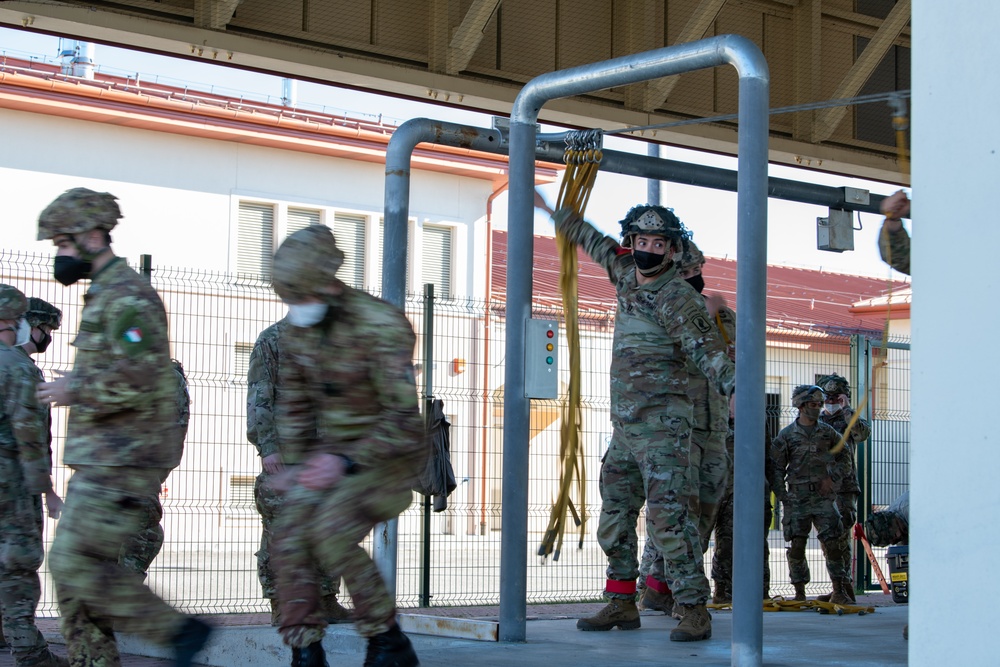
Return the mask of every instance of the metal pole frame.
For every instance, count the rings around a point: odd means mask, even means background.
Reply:
[[[762,53],[749,39],[735,35],[725,35],[542,75],[529,82],[515,100],[511,117],[510,178],[507,303],[506,377],[505,381],[500,614],[500,641],[521,642],[526,640],[527,487],[528,477],[529,406],[524,394],[524,321],[530,317],[532,278],[534,165],[537,117],[543,105],[550,100],[726,64],[734,65],[739,75],[738,198],[738,264],[737,325],[740,332],[737,360],[736,412],[740,415],[736,435],[734,551],[741,554],[734,567],[734,609],[732,665],[760,666],[762,662],[762,556],[759,527],[762,523],[764,410],[765,350],[766,240],[768,107],[769,71]]]

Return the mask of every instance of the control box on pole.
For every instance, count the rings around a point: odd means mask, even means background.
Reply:
[[[525,323],[525,397],[537,399],[557,399],[558,393],[558,322],[553,320],[527,319]]]

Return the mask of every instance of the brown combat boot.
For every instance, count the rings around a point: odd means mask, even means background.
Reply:
[[[670,641],[684,642],[706,640],[710,638],[712,633],[711,626],[711,616],[702,603],[698,605],[681,605],[683,617],[679,624],[670,632]]]
[[[711,601],[715,604],[732,604],[732,590],[718,581],[716,583],[715,592]]]
[[[833,591],[828,601],[833,604],[838,605],[850,605],[852,601],[844,589],[845,583],[843,580],[834,580],[832,583]]]
[[[793,583],[794,588],[795,592],[794,601],[806,601],[807,599],[805,588],[806,584],[804,583]]]
[[[632,630],[640,628],[641,623],[638,609],[634,599],[615,599],[610,599],[610,602],[595,615],[591,617],[578,620],[577,629],[585,631],[605,631],[610,630],[616,626],[622,630]]]
[[[342,606],[338,600],[336,594],[330,594],[322,597],[320,601],[321,610],[327,622],[331,624],[346,623],[352,622],[352,615],[351,611]]]
[[[674,599],[671,592],[661,593],[648,586],[644,591],[641,599],[639,605],[643,609],[647,610],[660,611],[669,615],[674,605]]]

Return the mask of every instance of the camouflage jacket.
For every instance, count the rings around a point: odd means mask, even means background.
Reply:
[[[283,332],[288,326],[285,318],[268,327],[259,334],[250,356],[247,378],[247,440],[255,446],[261,459],[280,452],[278,436],[274,416],[278,390],[280,348],[278,343]]]
[[[87,465],[144,467],[172,469],[179,463],[181,452],[175,433],[177,424],[176,382],[169,351],[167,320],[163,303],[148,281],[133,270],[120,258],[116,257],[93,276],[82,311],[80,329],[73,343],[77,351],[69,385],[73,400],[68,422],[64,461],[68,466]]]
[[[829,477],[833,483],[833,490],[838,490],[849,470],[843,457],[836,457],[828,451],[839,443],[840,435],[836,430],[820,421],[810,431],[802,427],[797,420],[782,429],[772,442],[771,451],[774,468],[771,488],[779,498],[783,497],[786,489],[794,495],[797,488],[806,485],[814,485],[816,487],[799,493],[815,493],[823,479]]]
[[[837,456],[847,473],[836,492],[843,494],[860,494],[860,488],[858,480],[856,460],[857,444],[868,439],[871,431],[867,421],[859,418],[852,429],[851,435],[846,439],[844,447]],[[846,430],[848,423],[855,413],[850,407],[846,407],[834,415],[829,415],[821,412],[820,421],[829,425],[842,435]]]
[[[879,237],[879,248],[882,259],[898,272],[910,275],[910,236],[904,227],[897,232],[889,232],[884,221]]]
[[[36,390],[40,377],[38,369],[23,349],[11,347],[0,342],[0,430],[0,456],[17,459],[20,464],[27,491],[30,495],[37,495],[51,489],[51,460],[47,422],[47,411],[36,400]],[[9,484],[14,480],[0,480],[0,484]]]
[[[397,308],[364,292],[346,287],[337,305],[320,324],[308,328],[289,326],[282,332],[276,422],[285,464],[296,465],[315,453],[329,453],[348,457],[362,471],[377,471],[385,489],[411,488],[425,468],[429,451],[419,410],[412,360],[416,337],[407,319]]]
[[[592,259],[604,267],[615,286],[618,300],[611,365],[611,418],[618,423],[642,422],[661,414],[664,407],[681,399],[690,405],[688,360],[706,376],[714,390],[728,397],[734,390],[735,368],[717,328],[711,321],[701,295],[677,275],[675,264],[649,284],[638,286],[634,259],[613,239],[606,236],[585,221],[572,217],[560,221],[559,231],[585,250]]]
[[[689,395],[693,403],[694,417],[693,428],[702,430],[726,432],[729,428],[729,399],[711,385],[704,373],[689,359],[687,366],[689,376]],[[735,346],[736,332],[736,320],[735,311],[723,305],[718,314],[718,318],[713,318],[713,322],[719,331],[728,350]]]

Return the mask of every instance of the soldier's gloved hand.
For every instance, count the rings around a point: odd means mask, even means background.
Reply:
[[[343,457],[333,454],[322,453],[311,456],[305,463],[298,476],[299,483],[311,490],[321,490],[331,488],[346,475],[347,463]]]
[[[820,481],[819,490],[820,495],[825,497],[831,495],[833,492],[833,482],[831,478],[827,477]]]
[[[568,228],[579,224],[582,220],[571,207],[564,207],[552,214],[552,218],[557,231],[564,231]]]
[[[48,492],[44,493],[44,500],[47,513],[50,519],[56,520],[59,518],[64,507],[64,503],[60,496],[50,489]]]

